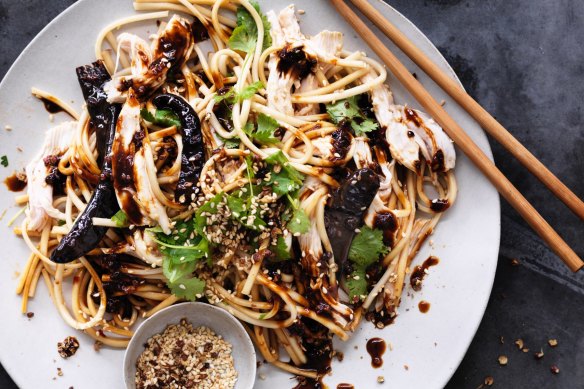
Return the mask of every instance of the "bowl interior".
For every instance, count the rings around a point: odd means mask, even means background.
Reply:
[[[164,331],[169,324],[178,324],[182,318],[186,318],[194,327],[206,326],[232,344],[233,348],[232,353],[238,377],[235,389],[249,389],[253,388],[256,375],[256,357],[253,344],[246,331],[237,319],[222,309],[203,303],[190,302],[174,305],[162,310],[143,322],[139,327],[132,338],[125,353],[123,370],[125,384],[128,389],[135,389],[136,360],[144,350],[144,345],[149,338]]]

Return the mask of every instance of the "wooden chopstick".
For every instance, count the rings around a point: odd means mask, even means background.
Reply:
[[[491,182],[505,199],[511,204],[533,229],[566,264],[574,273],[584,267],[584,263],[578,256],[513,185],[452,118],[421,84],[412,75],[408,70],[398,59],[353,11],[341,0],[330,0],[339,12],[381,59],[395,76],[424,108],[444,129],[457,145]]]
[[[475,100],[469,95],[451,78],[433,62],[396,27],[390,22],[366,0],[349,0],[411,59],[480,124],[482,128],[505,148],[524,166],[577,215],[584,220],[584,202],[579,198],[524,146]]]

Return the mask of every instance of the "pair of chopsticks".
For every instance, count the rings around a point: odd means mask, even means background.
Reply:
[[[424,108],[443,128],[456,144],[490,181],[498,191],[515,209],[532,228],[566,264],[574,273],[584,267],[584,262],[578,256],[472,140],[444,109],[375,34],[343,0],[330,0],[338,11],[381,59],[395,76]],[[482,107],[453,80],[441,70],[399,30],[387,20],[366,0],[351,0],[355,7],[372,22],[481,125],[485,130],[514,156],[533,174],[541,181],[580,218],[584,220],[584,203]]]

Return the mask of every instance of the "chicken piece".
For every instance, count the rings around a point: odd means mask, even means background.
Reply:
[[[143,39],[133,34],[127,33],[123,33],[118,36],[118,41],[119,49],[122,49],[130,54],[131,60],[131,71],[133,77],[138,77],[148,72],[148,68],[152,60],[152,55],[150,45]]]
[[[421,111],[409,108],[406,106],[397,106],[406,120],[407,127],[422,139],[425,147],[421,148],[428,164],[436,172],[445,172],[455,167],[456,155],[453,142],[439,125],[429,116]]]
[[[112,166],[114,186],[120,208],[126,213],[131,225],[149,225],[158,224],[166,234],[170,234],[170,222],[164,206],[156,197],[151,186],[150,177],[156,177],[156,172],[151,170],[146,158],[152,155],[151,146],[147,135],[140,124],[140,105],[132,89],[129,89],[127,100],[120,114],[117,125],[113,148]]]
[[[282,10],[278,16],[278,21],[284,36],[284,41],[288,42],[292,42],[305,39],[305,35],[301,32],[298,20],[295,13],[295,6],[292,4]]]
[[[69,121],[52,128],[46,133],[44,143],[42,149],[33,160],[29,162],[25,169],[28,181],[27,192],[29,199],[29,204],[26,212],[29,220],[28,228],[32,230],[39,231],[45,227],[51,218],[65,220],[64,214],[53,207],[53,186],[46,181],[47,176],[61,157],[69,147],[77,126],[77,122]]]
[[[456,156],[452,142],[441,127],[429,116],[419,111],[403,106],[394,104],[393,97],[387,85],[379,85],[371,90],[371,99],[376,118],[382,128],[386,128],[386,138],[393,158],[401,164],[414,172],[419,173],[421,164],[420,157],[422,156],[431,167],[433,171],[445,171],[454,168]],[[374,75],[368,74],[361,78],[363,83],[373,80]]]
[[[106,83],[104,87],[110,103],[121,103],[125,101],[128,89],[132,88],[138,98],[146,97],[165,83],[168,71],[173,68],[180,68],[188,59],[194,47],[194,41],[190,24],[184,19],[175,14],[170,20],[165,28],[154,41],[151,48],[143,39],[128,33],[120,34],[119,43],[122,48],[129,48],[132,59],[131,69],[132,77],[118,77]]]
[[[314,150],[313,154],[322,158],[326,160],[332,160],[334,157],[335,149],[332,142],[332,138],[329,134],[329,136],[319,137],[312,140],[312,145],[314,146]]]
[[[393,158],[408,169],[418,172],[420,168],[420,145],[423,145],[423,141],[419,136],[408,129],[404,119],[400,111],[395,107],[392,93],[386,85],[382,84],[373,88],[370,93],[373,109],[377,120],[381,127],[385,128],[386,138]],[[371,73],[362,77],[361,82],[366,83],[371,81],[375,78]]]
[[[385,153],[382,150],[375,148],[375,153],[377,157],[377,162],[382,174],[379,175],[380,181],[379,188],[364,217],[364,223],[371,228],[378,228],[384,231],[384,235],[388,243],[392,243],[397,227],[397,220],[390,209],[386,205],[392,192],[391,182],[393,175],[391,166],[394,162],[388,163]],[[357,138],[354,159],[357,168],[363,168],[367,167],[372,168],[376,165],[373,160],[371,150],[366,140]]]
[[[101,250],[105,254],[127,254],[140,259],[145,262],[148,263],[154,267],[158,267],[162,266],[163,258],[158,245],[152,238],[151,234],[142,229],[135,229],[134,233],[131,238],[131,243],[125,243],[117,245],[111,248],[105,248]]]
[[[343,46],[343,35],[339,32],[333,32],[325,30],[310,38],[307,44],[309,50],[315,52],[318,58],[335,58],[340,56]],[[308,92],[317,89],[319,85],[316,75],[311,73],[303,80],[296,92],[300,94]],[[301,116],[318,114],[320,111],[318,104],[299,104],[297,108],[297,115]],[[334,66],[330,63],[318,62],[317,65],[318,70],[325,74]]]
[[[278,67],[280,61],[278,53],[272,53],[268,62],[269,74],[266,87],[268,106],[269,107],[289,116],[294,116],[294,111],[291,98],[291,91],[294,81],[291,74],[281,74]],[[273,11],[269,11],[266,15],[271,24],[270,32],[274,46],[283,46],[286,42],[286,36],[280,24],[279,19]]]

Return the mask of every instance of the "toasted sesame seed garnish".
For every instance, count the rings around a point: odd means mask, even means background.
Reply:
[[[498,361],[501,366],[503,366],[507,365],[508,361],[508,360],[507,356],[503,355],[501,355],[500,357],[499,355]]]
[[[556,365],[552,365],[550,369],[553,374],[559,374],[560,370],[558,366]]]
[[[558,345],[558,341],[555,339],[550,339],[549,338],[548,343],[551,347],[556,347]]]
[[[377,378],[377,382],[380,383],[384,383],[385,381],[385,380],[384,376],[378,376]]]
[[[484,384],[488,386],[492,386],[494,382],[494,378],[491,376],[487,376],[484,381]]]
[[[169,325],[163,333],[155,335],[147,341],[144,352],[138,357],[135,381],[137,388],[158,387],[170,387],[233,388],[237,380],[237,373],[234,367],[232,352],[232,345],[206,327],[194,327],[183,318],[178,325]]]

